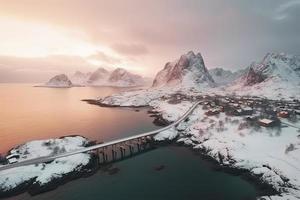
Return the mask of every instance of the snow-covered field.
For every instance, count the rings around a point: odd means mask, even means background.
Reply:
[[[222,165],[232,168],[246,170],[262,182],[272,185],[272,187],[282,195],[262,198],[269,199],[300,199],[300,193],[300,133],[297,128],[286,126],[279,128],[269,128],[251,125],[243,116],[226,116],[222,111],[219,115],[209,116],[205,115],[206,110],[200,105],[190,116],[188,122],[182,122],[177,128],[166,131],[156,135],[155,140],[175,140],[202,152],[216,160]],[[179,118],[192,105],[195,100],[195,96],[201,94],[190,90],[182,91],[177,91],[170,89],[155,89],[151,89],[129,92],[104,98],[99,101],[104,104],[119,106],[143,106],[147,105],[152,107],[154,111],[158,111],[164,119],[171,122]],[[186,96],[188,100],[180,100],[174,103],[174,94],[181,94]],[[300,123],[292,125],[300,127]]]
[[[87,153],[78,154],[57,159],[49,163],[45,164],[32,165],[14,168],[6,170],[0,171],[0,189],[5,195],[5,192],[14,192],[18,193],[18,187],[35,186],[42,187],[47,184],[51,183],[51,181],[56,181],[68,174],[72,172],[79,172],[88,169],[84,168],[89,164],[91,159],[91,155]],[[40,140],[32,141],[24,144],[12,149],[7,156],[7,158],[15,159],[17,161],[23,161],[28,159],[32,159],[44,156],[49,156],[64,152],[73,151],[84,147],[88,144],[88,140],[80,136],[71,136],[58,139]]]

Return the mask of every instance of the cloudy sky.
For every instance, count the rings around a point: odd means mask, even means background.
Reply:
[[[152,76],[163,67],[166,62],[177,58],[182,54],[190,50],[201,52],[208,68],[219,67],[235,70],[249,65],[252,61],[259,60],[268,52],[285,52],[293,54],[300,54],[300,0],[173,0],[113,0],[107,1],[95,0],[0,0],[0,82],[38,82],[47,80],[51,76],[58,73],[73,73],[76,69],[85,72],[94,70],[100,66],[108,68],[123,67],[131,71],[148,76]]]

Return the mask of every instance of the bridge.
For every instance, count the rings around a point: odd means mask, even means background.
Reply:
[[[9,169],[17,167],[32,165],[37,164],[50,162],[56,159],[65,157],[81,153],[96,151],[99,157],[102,156],[102,161],[106,163],[110,157],[112,160],[116,159],[117,153],[119,149],[121,157],[124,157],[127,149],[129,149],[130,154],[133,154],[136,146],[138,152],[146,148],[148,141],[151,145],[151,141],[153,141],[153,137],[157,134],[164,131],[177,126],[183,121],[187,119],[192,112],[202,101],[198,101],[191,106],[179,119],[167,126],[160,129],[155,130],[147,132],[132,136],[127,137],[120,139],[113,140],[109,142],[98,144],[73,151],[55,155],[42,157],[31,159],[26,160],[10,164],[7,164],[0,167],[0,171]],[[111,154],[107,155],[110,150]]]

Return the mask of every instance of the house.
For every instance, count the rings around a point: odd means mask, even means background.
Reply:
[[[237,116],[252,115],[253,113],[253,109],[250,107],[245,107],[243,108],[233,108],[227,112],[227,114]]]
[[[288,118],[289,116],[289,112],[287,111],[281,111],[277,113],[277,116],[283,118]]]
[[[13,158],[8,159],[8,163],[10,164],[15,163],[17,162],[17,158],[13,157]]]
[[[250,107],[245,107],[243,108],[242,109],[242,115],[252,115],[253,113],[253,109]]]
[[[14,154],[11,154],[7,156],[6,157],[6,158],[10,164],[15,163],[17,162],[20,157],[20,155],[16,153],[12,153]]]
[[[205,111],[205,115],[210,116],[216,115],[220,113],[221,112],[217,109],[212,109],[208,110],[206,113]]]
[[[267,127],[271,127],[275,125],[276,123],[276,121],[274,120],[263,118],[265,119],[260,119],[258,120],[258,124],[261,126]]]
[[[20,158],[20,155],[16,153],[13,153],[11,154],[7,156],[6,155],[6,159],[15,158]]]
[[[225,112],[225,108],[222,106],[220,106],[219,109],[220,112]]]

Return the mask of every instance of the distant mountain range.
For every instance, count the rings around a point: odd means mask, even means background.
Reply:
[[[87,73],[79,72],[81,71],[76,71],[70,78],[64,74],[57,75],[50,79],[44,86],[47,87],[62,87],[83,86],[109,86],[124,87],[143,86],[150,80],[139,75],[131,73],[124,69],[118,68],[112,71],[109,71],[103,68],[98,68],[96,71]]]
[[[300,85],[300,57],[286,54],[270,53],[265,56],[261,61],[253,63],[244,69],[234,72],[220,68],[216,68],[208,70],[205,65],[203,58],[200,53],[195,54],[194,52],[190,51],[174,61],[166,63],[163,69],[159,71],[153,81],[151,88],[163,88],[167,87],[178,88],[192,88],[201,91],[212,89],[217,93],[221,91],[229,93],[237,93],[243,95],[252,95],[283,96],[290,96],[299,91]],[[69,78],[65,75],[59,75],[52,78],[46,85],[50,87],[70,87],[75,85],[88,86],[116,86],[120,87],[141,86],[146,84],[149,80],[120,68],[110,71],[103,68],[99,68],[92,73],[84,73],[77,71]]]
[[[176,61],[166,63],[165,67],[157,74],[153,82],[153,88],[160,87],[194,88],[201,91],[208,90],[218,93],[222,92],[231,93],[236,93],[242,95],[261,95],[271,97],[290,97],[297,93],[300,93],[300,57],[298,56],[281,53],[268,53],[261,61],[252,63],[251,65],[241,70],[234,72],[220,68],[216,68],[208,70],[205,65],[202,57],[200,53],[195,54],[191,51],[183,55]]]

